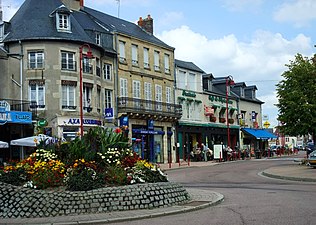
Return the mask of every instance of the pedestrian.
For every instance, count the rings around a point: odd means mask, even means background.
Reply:
[[[208,149],[206,145],[205,146],[203,142],[202,144],[202,149],[204,157],[204,161],[207,161],[207,153]]]

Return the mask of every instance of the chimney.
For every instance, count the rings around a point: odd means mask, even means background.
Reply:
[[[153,34],[153,20],[149,14],[147,17],[148,18],[142,19],[142,17],[139,18],[138,25],[147,32],[151,34]]]
[[[77,11],[84,7],[84,0],[61,0],[66,7]]]

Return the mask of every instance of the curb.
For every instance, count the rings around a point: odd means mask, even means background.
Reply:
[[[303,178],[295,177],[285,176],[279,175],[268,173],[264,171],[260,173],[262,174],[261,175],[272,178],[286,180],[294,181],[309,182],[316,182],[316,179],[312,178]]]
[[[161,212],[154,212],[153,208],[153,213],[129,217],[125,217],[108,219],[101,220],[81,221],[74,222],[76,221],[74,221],[70,223],[51,223],[51,225],[62,225],[83,224],[98,224],[111,223],[127,221],[135,220],[152,218],[170,215],[178,214],[198,210],[217,205],[224,201],[224,197],[222,194],[215,192],[211,192],[216,195],[215,199],[207,203],[196,206],[185,206],[195,201],[193,200],[192,200],[187,203],[180,205],[172,206],[169,208],[174,208],[176,209],[172,209],[164,208],[168,210]]]

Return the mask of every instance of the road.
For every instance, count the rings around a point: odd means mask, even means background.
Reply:
[[[312,225],[316,224],[316,187],[315,183],[280,180],[260,176],[260,172],[270,167],[275,166],[292,163],[293,159],[285,159],[277,160],[270,160],[249,160],[224,163],[215,166],[187,168],[168,171],[169,180],[180,183],[189,188],[195,188],[219,192],[225,196],[225,200],[218,205],[191,212],[162,217],[117,223],[115,224],[144,225],[185,225],[214,225],[280,225]]]

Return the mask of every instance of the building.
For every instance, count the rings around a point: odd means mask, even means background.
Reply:
[[[1,58],[5,58],[5,62],[1,60],[0,76],[3,81],[3,87],[0,91],[0,99],[12,99],[19,100],[21,91],[22,100],[29,102],[29,110],[36,110],[36,114],[33,118],[34,129],[30,129],[27,134],[43,131],[49,135],[71,139],[86,132],[90,128],[95,126],[114,127],[120,126],[133,142],[133,148],[144,158],[154,162],[165,162],[175,157],[173,133],[176,120],[181,117],[181,106],[175,104],[173,82],[174,84],[174,49],[153,36],[153,19],[149,16],[145,19],[140,18],[138,24],[131,23],[84,6],[83,0],[52,0],[46,1],[26,0],[8,24],[3,22],[0,26],[2,51]],[[13,139],[12,131],[1,125],[0,133],[8,132],[7,142]],[[26,133],[20,132],[15,136],[24,137]]]

